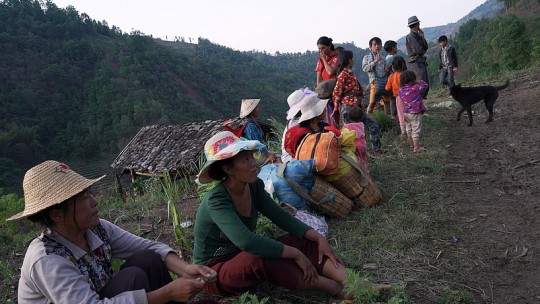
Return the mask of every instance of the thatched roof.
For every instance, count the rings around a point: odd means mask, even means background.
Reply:
[[[116,172],[130,172],[137,175],[160,175],[164,170],[168,170],[172,174],[195,174],[199,165],[205,142],[216,133],[223,130],[223,124],[224,120],[209,120],[200,122],[194,122],[178,125],[151,125],[142,128],[120,153],[112,163],[111,166]],[[264,131],[268,131],[268,125],[261,124]]]

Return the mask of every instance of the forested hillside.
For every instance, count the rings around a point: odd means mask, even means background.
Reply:
[[[117,28],[95,20],[71,7],[60,9],[54,3],[30,0],[0,0],[0,122],[0,189],[19,190],[24,170],[45,159],[93,159],[119,152],[142,126],[159,123],[173,124],[209,119],[231,117],[237,115],[241,98],[262,98],[262,116],[282,119],[287,107],[286,98],[292,91],[305,85],[312,87],[315,82],[314,68],[317,58],[315,40],[311,52],[273,54],[236,51],[200,38],[197,44],[164,42],[137,32],[123,33]],[[452,42],[456,45],[461,62],[459,77],[491,75],[537,63],[540,50],[538,0],[505,1],[505,15],[489,20],[472,20],[464,24]],[[362,84],[367,85],[367,75],[361,71],[361,59],[368,52],[366,40],[360,48],[350,43],[341,45],[355,53],[354,69]],[[437,57],[430,58],[430,74],[436,79]],[[434,43],[431,54],[437,54]]]

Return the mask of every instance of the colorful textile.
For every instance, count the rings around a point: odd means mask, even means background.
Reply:
[[[241,123],[246,124],[247,124],[243,131],[242,136],[243,137],[249,140],[257,140],[262,143],[265,141],[264,138],[264,133],[258,122],[256,122],[253,118],[249,117],[248,117]],[[264,146],[259,149],[262,154],[266,155],[268,152],[265,146]]]
[[[343,128],[351,130],[356,132],[354,143],[356,147],[356,154],[366,169],[367,167],[366,159],[367,151],[367,144],[365,138],[364,124],[361,122],[357,122],[359,123],[351,123],[345,124]]]
[[[339,109],[339,104],[342,104],[354,106],[364,106],[360,103],[362,103],[360,86],[353,71],[347,67],[338,75],[336,84],[333,91],[332,98],[334,109]]]
[[[149,249],[160,255],[163,260],[168,253],[175,252],[167,245],[142,238],[128,232],[107,221],[102,219],[99,225],[87,231],[85,235],[91,252],[85,251],[63,237],[54,230],[46,229],[42,235],[32,241],[28,248],[22,265],[18,291],[18,298],[20,303],[63,303],[68,297],[70,303],[96,303],[100,300],[97,291],[102,288],[113,275],[111,260],[114,258],[126,260],[135,252],[140,250]],[[145,290],[138,290],[123,293],[111,300],[115,303],[146,303],[147,299]]]
[[[399,91],[399,96],[403,102],[404,108],[404,113],[423,114],[426,108],[423,103],[422,95],[428,87],[427,83],[422,80],[419,80],[418,83],[412,84],[407,84],[401,87]]]

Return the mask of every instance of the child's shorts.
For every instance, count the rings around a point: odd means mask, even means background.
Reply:
[[[411,135],[413,139],[417,139],[420,137],[421,127],[421,114],[408,113],[404,113],[404,118],[406,126],[406,130],[407,134],[411,134]]]

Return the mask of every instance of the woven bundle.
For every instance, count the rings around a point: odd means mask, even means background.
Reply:
[[[338,180],[328,182],[332,185],[347,197],[353,201],[357,200],[361,195],[367,185],[367,181],[362,177],[366,175],[352,167],[348,173],[342,176]]]
[[[366,177],[368,182],[360,196],[355,199],[354,202],[355,205],[360,205],[363,207],[369,207],[381,201],[382,199],[382,194],[378,186],[369,174],[365,174],[365,179]]]
[[[349,214],[352,208],[353,204],[352,200],[348,198],[342,193],[329,183],[319,176],[315,176],[315,182],[310,195],[313,200],[321,203],[318,204],[311,204],[310,207],[316,211],[330,216],[336,218],[344,218]]]

